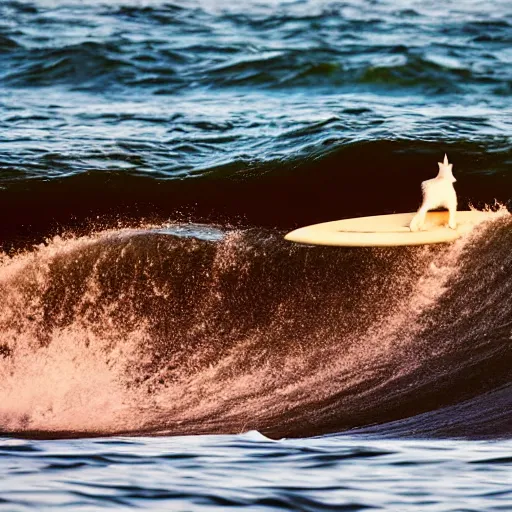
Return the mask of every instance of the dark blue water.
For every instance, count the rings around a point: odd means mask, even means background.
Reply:
[[[359,215],[412,211],[418,207],[421,181],[434,176],[445,152],[453,163],[460,208],[511,205],[512,9],[509,1],[477,2],[270,1],[256,2],[129,0],[0,0],[0,398],[0,510],[132,508],[195,510],[235,507],[275,510],[499,511],[512,509],[512,343],[512,222],[506,213],[451,245],[387,249],[343,249],[296,246],[283,240],[283,233],[301,225]]]

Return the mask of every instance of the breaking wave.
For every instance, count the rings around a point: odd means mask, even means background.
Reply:
[[[507,213],[475,229],[472,234],[450,245],[381,249],[348,249],[299,246],[283,242],[281,232],[259,228],[239,230],[210,225],[173,224],[101,231],[85,236],[57,237],[30,250],[3,257],[0,267],[0,427],[1,433],[47,437],[80,435],[229,433],[256,430],[270,436],[309,436],[358,428],[367,433],[427,436],[510,436],[510,427],[504,412],[510,409],[510,383],[512,292],[511,220]]]

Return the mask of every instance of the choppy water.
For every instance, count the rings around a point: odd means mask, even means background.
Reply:
[[[512,299],[511,218],[505,212],[452,245],[372,250],[299,247],[283,241],[282,234],[301,225],[357,215],[411,211],[419,206],[419,182],[434,175],[445,151],[453,163],[460,206],[511,205],[512,9],[509,1],[477,2],[268,1],[256,2],[129,0],[1,0],[0,5],[0,335],[0,499],[0,510],[130,508],[197,510],[245,506],[257,510],[358,510],[371,507],[392,511],[512,510],[511,433]]]
[[[511,443],[448,441],[380,441],[356,438],[322,438],[273,442],[254,432],[242,435],[177,438],[118,438],[56,442],[3,441],[0,445],[0,467],[9,469],[9,475],[0,482],[1,497],[0,510],[64,510],[139,509],[203,511],[215,509],[244,508],[253,510],[342,511],[378,510],[401,511],[444,511],[453,510],[476,511],[509,511],[512,497],[510,486]]]

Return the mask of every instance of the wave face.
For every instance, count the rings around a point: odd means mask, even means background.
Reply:
[[[171,225],[142,229],[112,230],[81,238],[56,239],[31,251],[4,258],[0,271],[2,302],[0,309],[0,426],[4,433],[46,436],[101,435],[117,433],[156,434],[227,433],[256,430],[271,436],[309,436],[361,427],[374,431],[421,436],[509,436],[511,334],[511,222],[508,214],[478,228],[469,236],[449,245],[414,248],[349,250],[303,247],[285,243],[275,232],[256,230],[223,231],[210,226]]]

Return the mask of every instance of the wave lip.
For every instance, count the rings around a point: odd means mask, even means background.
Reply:
[[[68,229],[86,231],[101,218],[104,226],[116,226],[120,219],[137,224],[142,218],[153,222],[180,221],[274,228],[290,231],[301,226],[342,218],[417,210],[420,200],[419,182],[436,175],[436,163],[442,156],[437,141],[384,140],[338,141],[320,145],[311,155],[306,149],[312,140],[328,141],[346,120],[336,116],[285,131],[273,141],[277,155],[269,160],[231,159],[209,167],[196,168],[198,155],[190,153],[180,167],[162,171],[159,165],[165,161],[165,153],[160,145],[153,142],[119,143],[112,152],[89,151],[84,141],[80,163],[74,165],[75,155],[28,147],[24,153],[8,154],[0,164],[3,180],[0,190],[0,213],[4,219],[0,226],[0,238],[4,250],[41,242],[48,235]],[[509,177],[507,172],[510,148],[506,140],[490,139],[486,142],[467,140],[446,142],[449,159],[454,161],[460,209],[466,209],[469,204],[479,208],[496,201],[508,202]],[[192,126],[187,118],[175,121],[188,130],[200,130],[203,138],[212,130],[220,137],[226,137],[237,128],[228,123],[206,123],[196,120]],[[287,157],[279,156],[280,146],[303,148],[304,153]],[[438,129],[453,123],[453,118],[446,113],[437,124]],[[366,112],[347,112],[348,117],[372,116]],[[462,118],[460,124],[475,124],[475,118]],[[11,122],[25,123],[26,119],[13,116]],[[153,165],[159,166],[159,174],[150,171]],[[389,187],[390,183],[400,183],[400,187]],[[90,169],[90,160],[94,160],[94,168]],[[31,118],[30,122],[46,122]],[[267,199],[263,209],[261,199]]]

